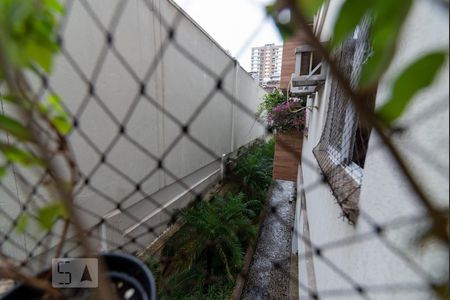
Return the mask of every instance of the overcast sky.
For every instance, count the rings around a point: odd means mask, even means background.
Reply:
[[[251,47],[261,46],[268,43],[282,44],[282,40],[273,22],[266,20],[264,8],[265,4],[272,2],[271,0],[174,0],[179,5],[207,32],[225,49],[229,51],[240,63],[248,72],[250,69]],[[255,36],[254,32],[258,32]]]

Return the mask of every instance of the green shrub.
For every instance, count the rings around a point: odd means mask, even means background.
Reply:
[[[188,296],[183,299],[185,300],[196,300],[200,299],[205,300],[229,300],[235,284],[225,281],[221,281],[223,282],[218,282],[208,287],[206,292],[202,289],[198,289]]]
[[[189,299],[190,295],[197,294],[202,291],[203,287],[202,283],[204,282],[205,276],[203,268],[199,265],[195,265],[192,267],[165,277],[164,280],[164,284],[160,284],[160,280],[157,281],[158,289],[159,299],[164,300],[174,300]]]
[[[244,155],[234,161],[230,176],[234,185],[239,192],[222,195],[216,194],[210,202],[197,202],[190,208],[181,213],[186,224],[167,242],[162,252],[164,259],[160,265],[150,258],[147,263],[156,275],[159,295],[161,300],[178,299],[188,300],[199,299],[228,299],[233,289],[235,275],[241,271],[243,260],[244,252],[251,239],[256,237],[256,227],[255,223],[260,213],[266,193],[272,179],[272,168],[274,149],[274,142],[270,141],[253,145]]]
[[[161,268],[160,264],[158,260],[152,256],[147,256],[143,259],[144,261],[144,262],[148,267],[152,273],[152,274],[154,277],[154,278],[156,282],[160,275]]]
[[[256,114],[256,117],[259,118],[265,113],[271,112],[273,108],[277,106],[286,102],[287,98],[281,91],[277,90],[273,92],[265,94],[263,98],[263,102],[258,106]]]
[[[274,153],[274,143],[272,140],[266,143],[259,144],[251,148],[249,152],[236,160],[233,164],[230,173],[230,180],[237,182],[242,186],[242,189],[247,196],[254,199],[265,200],[267,190],[272,180],[273,157]]]

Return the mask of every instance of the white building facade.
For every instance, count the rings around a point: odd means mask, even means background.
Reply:
[[[448,277],[448,249],[436,242],[420,244],[415,242],[431,220],[391,155],[373,129],[368,135],[363,155],[355,158],[354,151],[359,148],[351,137],[361,133],[355,123],[358,119],[351,107],[347,107],[336,115],[336,95],[332,76],[328,73],[325,83],[313,94],[308,97],[309,104],[319,107],[307,114],[308,134],[304,137],[301,163],[299,167],[298,194],[295,234],[293,252],[298,253],[299,295],[303,299],[436,299],[430,284],[437,284]],[[417,180],[432,200],[435,207],[448,210],[449,122],[448,104],[449,70],[447,61],[433,84],[418,94],[396,124],[403,129],[402,133],[393,136],[394,142]],[[433,50],[448,49],[448,12],[436,1],[414,1],[413,7],[403,28],[396,55],[389,69],[380,82],[374,101],[375,109],[382,106],[389,97],[394,82],[400,72],[419,57]],[[331,0],[316,18],[315,31],[323,43],[328,42],[340,7],[344,1]],[[351,196],[347,195],[345,199],[354,200],[358,216],[351,223],[342,206],[343,200],[340,196],[347,191],[337,191],[330,181],[329,169],[338,170],[342,173],[341,179],[348,181],[348,186],[358,186],[357,192]],[[357,48],[351,55],[351,67],[355,68],[355,61],[360,61]],[[338,139],[330,138],[332,130],[341,134]],[[323,160],[328,158],[328,167],[324,167]]]

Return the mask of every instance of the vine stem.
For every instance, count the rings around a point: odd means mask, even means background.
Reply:
[[[0,263],[0,278],[8,278],[37,288],[44,291],[55,299],[61,299],[62,297],[61,292],[51,286],[50,282],[48,280],[26,275],[18,270],[16,266],[8,262],[6,257],[2,253],[1,255],[3,259]]]
[[[67,217],[64,221],[63,229],[61,235],[61,237],[56,249],[54,257],[57,258],[61,257],[62,249],[63,249],[64,241],[67,235],[69,227],[70,227],[70,219],[68,218]]]

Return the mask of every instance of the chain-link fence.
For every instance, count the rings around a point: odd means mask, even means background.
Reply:
[[[52,76],[28,74],[37,98],[46,99],[53,94],[59,95],[72,120],[72,129],[68,137],[76,157],[79,178],[74,197],[74,208],[81,217],[89,242],[99,251],[122,251],[134,254],[147,248],[179,219],[176,212],[194,200],[200,200],[211,186],[219,181],[222,158],[266,133],[263,124],[254,121],[256,107],[264,93],[244,70],[171,1],[162,0],[108,1],[67,0],[57,39],[61,50]],[[297,263],[308,265],[313,260],[339,278],[335,288],[322,290],[320,285],[298,281],[304,274],[288,271],[285,280],[298,283],[301,293],[313,299],[335,297],[373,299],[379,297],[388,300],[391,292],[406,298],[416,291],[439,295],[444,274],[422,267],[421,262],[386,237],[389,231],[414,225],[431,224],[442,216],[423,213],[402,214],[386,223],[380,224],[374,221],[370,211],[361,210],[358,204],[360,189],[364,184],[363,172],[371,127],[357,112],[335,78],[332,82],[326,123],[320,143],[314,151],[323,173],[318,181],[299,190],[299,194],[329,185],[346,217],[353,223],[357,223],[358,216],[370,225],[365,233],[333,240],[317,242],[303,228],[295,227],[292,236],[308,246],[300,255]],[[73,228],[65,229],[64,219],[56,220],[51,230],[43,232],[33,228],[19,234],[17,228],[21,215],[28,213],[31,224],[38,224],[37,206],[50,204],[52,199],[45,189],[51,180],[49,174],[11,165],[8,176],[1,182],[0,223],[0,249],[4,258],[12,261],[25,271],[33,273],[49,265],[49,260],[57,250],[61,236],[67,230],[60,256],[72,257],[82,254],[81,244]],[[388,252],[398,258],[396,265],[406,270],[406,279],[414,272],[415,281],[394,283],[361,281],[354,277],[354,270],[338,268],[339,263],[326,256],[326,251],[345,245],[359,244],[364,252],[364,241],[374,239],[385,245]],[[367,42],[369,23],[360,28],[357,39],[346,42],[335,56],[339,67],[354,80],[369,51]],[[439,110],[448,110],[448,101],[440,107],[430,107],[427,116]],[[277,215],[276,206],[267,211],[282,224],[288,223]],[[302,159],[302,168],[315,168],[316,162]],[[448,180],[448,172],[437,162],[436,169]],[[255,31],[241,49],[251,47]],[[297,205],[306,212],[305,199]],[[268,299],[278,299],[278,295],[266,295]],[[404,232],[405,239],[410,239],[411,232]],[[366,266],[377,273],[377,266]],[[273,267],[279,267],[279,262],[273,260]],[[268,16],[261,25],[271,21]],[[370,101],[372,106],[375,98],[372,94]],[[9,107],[2,102],[4,112]]]

